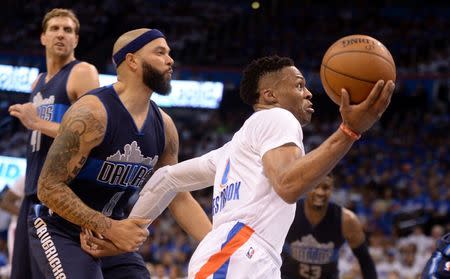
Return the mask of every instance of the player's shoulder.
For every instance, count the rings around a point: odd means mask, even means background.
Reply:
[[[94,115],[98,117],[102,118],[106,117],[106,111],[101,101],[98,96],[91,94],[86,94],[81,97],[74,103],[72,105],[69,109],[67,113],[72,114],[78,114],[83,115],[81,114],[86,113],[90,115]]]
[[[275,107],[273,108],[260,110],[254,113],[252,116],[259,118],[271,118],[276,117],[289,118],[295,120],[295,118],[293,114],[289,111],[283,108]]]
[[[167,119],[171,119],[171,118],[162,108],[158,107],[158,109],[162,117],[166,119],[167,117]]]
[[[96,88],[98,86],[99,82],[99,75],[97,70],[95,66],[89,63],[82,61],[73,66],[73,67],[70,72],[69,83],[72,83],[72,86],[79,86],[83,84],[89,84],[91,83],[96,84]]]
[[[343,226],[354,227],[352,228],[360,227],[361,225],[360,221],[355,213],[348,209],[344,207],[340,207],[342,208],[342,220]]]
[[[89,137],[89,143],[96,145],[101,143],[106,131],[108,122],[107,119],[108,118],[106,109],[96,95],[84,95],[71,105],[67,112],[64,114],[60,129],[76,131],[81,134],[81,130],[87,136]]]
[[[256,125],[260,124],[267,127],[276,126],[281,126],[292,125],[299,126],[299,123],[291,112],[285,109],[276,107],[276,108],[265,109],[257,111],[250,116],[246,121],[246,125]]]
[[[165,111],[158,107],[159,110],[162,118],[165,130],[166,138],[166,139],[171,138],[176,138],[178,141],[178,134],[177,129],[173,120]]]
[[[73,66],[71,72],[77,74],[92,74],[90,73],[98,74],[98,72],[95,66],[94,65],[84,61],[80,61],[80,62]]]
[[[32,84],[31,88],[33,91],[36,86],[39,80],[44,76],[45,72],[40,72],[42,73],[39,73],[35,80],[34,80]]]
[[[175,125],[172,118],[171,117],[171,116],[162,109],[159,106],[158,109],[161,115],[162,119],[164,123],[164,125]]]

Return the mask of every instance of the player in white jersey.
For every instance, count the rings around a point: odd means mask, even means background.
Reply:
[[[212,212],[213,216],[213,233],[208,234],[197,249],[191,259],[189,269],[189,278],[207,278],[210,274],[220,278],[240,278],[241,274],[252,274],[253,278],[278,278],[281,265],[280,255],[284,241],[295,214],[295,204],[286,203],[277,193],[264,173],[262,157],[266,152],[282,145],[291,143],[299,147],[301,157],[305,155],[302,140],[303,136],[301,126],[292,113],[282,108],[272,108],[254,113],[234,136],[231,141],[221,148],[204,156],[215,168],[214,188]],[[229,259],[228,253],[234,253]]]
[[[206,278],[280,278],[281,248],[295,213],[295,203],[300,196],[318,184],[332,169],[347,152],[360,135],[374,124],[388,107],[394,87],[393,81],[378,81],[367,100],[357,105],[350,105],[348,93],[343,89],[340,110],[343,123],[322,145],[305,155],[301,125],[309,123],[314,110],[311,103],[312,94],[306,87],[305,78],[289,58],[274,56],[254,60],[244,72],[241,84],[241,98],[256,111],[227,144],[200,157],[162,168],[155,173],[142,190],[138,201],[131,212],[130,217],[145,217],[154,220],[167,206],[176,192],[197,190],[214,184],[213,209],[213,230],[202,240],[192,257],[189,266],[189,278],[201,279]],[[87,241],[97,244],[96,249],[105,249],[104,240],[87,237]],[[83,244],[85,250],[93,249]]]

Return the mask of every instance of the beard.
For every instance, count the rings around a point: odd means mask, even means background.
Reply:
[[[161,95],[167,95],[170,93],[171,89],[170,79],[165,79],[165,78],[164,74],[160,72],[156,69],[152,67],[149,63],[143,62],[142,61],[143,75],[143,83],[152,90],[157,93]]]

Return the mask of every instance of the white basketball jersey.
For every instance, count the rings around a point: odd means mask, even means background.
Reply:
[[[256,112],[250,117],[233,137],[231,141],[217,151],[214,155],[216,170],[212,208],[213,220],[213,230],[223,224],[239,221],[250,227],[263,239],[274,248],[277,253],[281,253],[284,241],[295,214],[295,204],[288,204],[275,192],[263,170],[262,157],[268,151],[291,142],[299,147],[304,156],[303,135],[301,125],[291,112],[280,108],[274,108]]]

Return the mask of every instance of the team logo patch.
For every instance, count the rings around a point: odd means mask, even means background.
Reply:
[[[239,194],[240,192],[241,181],[233,181],[233,179],[229,179],[230,170],[231,168],[231,164],[230,159],[227,159],[224,171],[218,189],[214,189],[215,195],[213,198],[212,204],[213,204],[212,212],[213,216],[223,210],[228,201],[237,200],[241,199]]]
[[[119,150],[114,154],[106,158],[107,161],[119,162],[132,163],[141,164],[154,167],[156,164],[158,160],[158,156],[156,154],[154,158],[148,157],[143,156],[141,150],[136,141],[134,141],[130,144],[126,144],[124,147],[124,153],[121,153]]]
[[[251,247],[250,247],[246,254],[246,256],[250,259],[252,258],[255,252],[255,250]]]
[[[335,254],[335,247],[333,242],[321,243],[315,239],[313,235],[309,234],[300,238],[302,240],[296,240],[290,244],[291,252],[291,256],[296,260],[303,263],[314,264],[327,264],[333,261],[333,257]]]
[[[227,185],[228,180],[228,176],[230,169],[230,161],[228,158],[227,162],[224,172],[223,177],[222,175],[221,183],[220,187],[223,188],[227,186],[226,183]]]
[[[108,157],[103,163],[100,171],[97,176],[97,181],[113,185],[142,187],[151,175],[152,171],[158,160],[158,155],[156,155],[152,158],[143,156],[141,150],[136,141],[134,141],[130,144],[126,144],[124,147],[124,151],[122,154],[119,149],[115,154]]]

